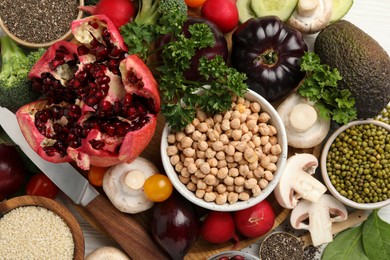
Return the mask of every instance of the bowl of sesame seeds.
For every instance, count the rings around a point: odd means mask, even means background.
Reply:
[[[84,259],[84,239],[82,231],[76,219],[67,208],[54,200],[39,196],[26,196],[13,197],[0,203],[0,255],[6,259]]]
[[[16,42],[21,45],[28,48],[46,48],[57,41],[70,39],[72,35],[70,28],[71,23],[73,20],[82,18],[83,12],[77,8],[84,5],[84,0],[45,0],[35,1],[13,0],[2,0],[0,3],[0,27],[5,33]]]

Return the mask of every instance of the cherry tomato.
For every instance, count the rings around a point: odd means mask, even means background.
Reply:
[[[169,198],[173,191],[173,187],[171,182],[167,176],[162,174],[155,174],[146,179],[146,180],[144,184],[144,191],[147,197],[151,200],[155,202],[161,202]]]
[[[98,187],[101,187],[103,182],[104,175],[108,169],[107,167],[103,167],[91,166],[90,170],[88,172],[88,179],[91,184]]]
[[[29,195],[37,196],[41,196],[53,199],[57,196],[59,192],[59,188],[43,173],[37,173],[31,177],[26,186],[26,194]]]
[[[203,5],[201,11],[201,16],[207,19],[216,24],[219,29],[224,33],[232,31],[237,25],[239,21],[239,17],[238,10],[236,4],[234,0],[207,0]]]
[[[206,0],[185,0],[185,2],[187,5],[187,6],[195,8],[198,7],[202,6],[203,4]]]

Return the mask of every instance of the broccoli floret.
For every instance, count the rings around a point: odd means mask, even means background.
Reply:
[[[148,25],[155,25],[160,15],[158,11],[160,4],[160,2],[164,2],[161,0],[142,0],[138,2],[138,11],[136,16],[135,17],[133,22],[137,24]]]
[[[43,48],[26,54],[9,36],[0,36],[1,56],[0,87],[0,106],[6,107],[14,112],[23,105],[35,100],[39,97],[39,94],[32,90],[31,83],[28,78],[28,74],[33,66],[43,54],[45,50]]]

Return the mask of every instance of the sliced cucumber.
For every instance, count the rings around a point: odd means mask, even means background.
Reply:
[[[257,17],[262,17],[270,15],[274,15],[278,16],[281,20],[285,21],[290,17],[294,10],[298,2],[298,0],[251,0],[251,6],[254,12]]]
[[[340,19],[344,16],[346,15],[346,14],[352,6],[353,4],[353,0],[333,0],[332,3],[332,12],[330,20],[330,23],[332,23]]]
[[[252,9],[251,8],[250,4],[251,0],[237,0],[236,3],[239,15],[239,20],[242,24],[251,18],[254,18],[255,16]]]

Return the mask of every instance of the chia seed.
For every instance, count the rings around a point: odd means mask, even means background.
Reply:
[[[73,20],[77,18],[79,1],[73,0],[0,0],[0,16],[8,30],[17,37],[27,42],[34,43],[46,43],[58,39],[70,30],[70,25]]]
[[[303,244],[294,236],[285,232],[275,232],[267,237],[262,243],[260,247],[260,258],[263,260],[274,260],[276,259],[281,260],[303,260]]]

